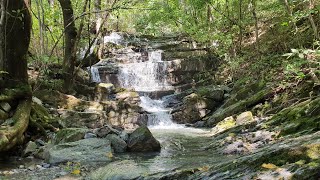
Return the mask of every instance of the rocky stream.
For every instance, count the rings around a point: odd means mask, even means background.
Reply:
[[[182,38],[170,37],[149,39],[133,37],[125,38],[120,34],[114,33],[104,38],[106,44],[115,48],[108,52],[109,57],[85,69],[90,73],[90,80],[96,84],[95,93],[90,97],[78,98],[56,92],[43,91],[34,97],[34,103],[42,104],[50,109],[50,113],[59,118],[65,128],[52,135],[50,142],[44,142],[40,139],[29,142],[22,157],[0,157],[0,179],[36,179],[40,180],[63,179],[119,180],[124,179],[266,179],[317,179],[320,175],[320,134],[319,129],[320,99],[316,98],[282,111],[273,116],[258,116],[259,103],[271,94],[269,88],[259,82],[255,84],[229,87],[203,78],[218,66],[218,60],[207,49]],[[292,122],[286,124],[284,121],[292,112],[301,114],[300,119],[305,117],[304,125]],[[299,127],[308,124],[315,127],[308,130]]]

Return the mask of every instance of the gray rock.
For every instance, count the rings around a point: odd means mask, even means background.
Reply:
[[[36,143],[32,141],[28,142],[28,143],[24,151],[23,152],[23,156],[25,157],[30,155],[34,155],[32,154],[36,153],[38,147]]]
[[[45,159],[47,163],[53,164],[65,162],[78,162],[82,163],[93,162],[102,162],[111,161],[111,156],[108,156],[108,154],[112,154],[110,141],[106,139],[91,138],[89,139],[85,139],[74,142],[56,145],[48,149],[45,155],[46,159]]]
[[[57,144],[61,143],[72,142],[77,141],[83,139],[85,135],[89,130],[84,128],[64,128],[66,129],[61,129],[61,130],[57,132],[54,143]]]
[[[93,132],[95,134],[99,137],[102,138],[106,137],[108,134],[112,132],[110,128],[108,126],[104,126],[104,127],[94,129]]]
[[[114,134],[110,134],[106,136],[106,140],[107,139],[111,142],[111,146],[114,151],[114,152],[119,153],[121,153],[126,152],[127,148],[127,143],[122,139],[118,136]]]
[[[198,128],[206,126],[205,125],[205,121],[198,121],[192,126]]]
[[[143,152],[160,151],[161,147],[159,141],[156,140],[153,136],[149,129],[145,126],[142,126],[137,129],[129,136],[128,143],[127,142],[129,151],[134,152]]]
[[[120,138],[126,142],[128,141],[129,137],[128,133],[127,133],[124,131],[122,131],[119,136]]]
[[[117,134],[117,135],[121,134],[121,131],[115,128],[110,125],[104,125],[103,127],[94,129],[93,132],[94,133],[98,135],[98,137],[106,137],[106,135],[111,134]]]

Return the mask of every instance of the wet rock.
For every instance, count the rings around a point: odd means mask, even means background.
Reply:
[[[159,141],[156,140],[153,136],[149,129],[145,126],[142,126],[137,129],[131,134],[130,135],[128,141],[128,147],[129,151],[134,152],[143,152],[160,151],[161,147]]]
[[[84,128],[64,128],[66,129],[61,129],[61,130],[57,132],[54,143],[57,144],[71,142],[77,141],[83,139],[85,135],[89,130]]]
[[[201,97],[194,93],[192,93],[184,98],[181,106],[175,108],[172,112],[172,117],[175,122],[182,123],[194,123],[207,115],[210,111],[208,108],[208,105],[206,101]]]
[[[111,146],[110,141],[106,139],[91,138],[89,139],[85,139],[69,143],[67,143],[56,145],[50,148],[46,153],[46,162],[52,164],[60,163],[69,161],[72,162],[79,162],[83,163],[92,162],[102,162],[109,161],[112,159],[106,154],[111,153]]]
[[[93,133],[89,132],[88,132],[84,135],[84,139],[97,138],[97,135]]]
[[[250,123],[254,121],[254,119],[251,111],[246,111],[248,112],[244,112],[237,116],[236,119],[237,125],[240,125]]]
[[[126,152],[127,148],[127,143],[122,139],[118,136],[114,134],[110,134],[106,136],[106,140],[107,139],[111,142],[111,146],[114,151],[114,152],[119,153],[121,153]]]
[[[193,127],[200,128],[201,127],[205,127],[205,121],[197,121],[194,125],[193,123]]]

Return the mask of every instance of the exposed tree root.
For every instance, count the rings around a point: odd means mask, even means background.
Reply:
[[[23,142],[24,136],[25,135],[23,135],[27,128],[29,124],[29,121],[31,109],[31,99],[25,99],[27,100],[22,100],[20,101],[15,113],[13,117],[14,123],[14,125],[10,127],[10,126],[4,129],[0,129],[0,152],[6,151],[18,144]]]
[[[10,101],[27,97],[31,97],[31,89],[29,85],[25,85],[18,88],[6,89],[2,89],[4,90],[0,91],[0,101]]]

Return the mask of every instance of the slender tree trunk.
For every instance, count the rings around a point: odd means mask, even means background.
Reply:
[[[243,24],[242,26],[243,17],[242,8],[242,4],[243,0],[239,0],[239,23],[238,21],[239,25],[239,50],[241,51],[242,42],[243,36],[243,30],[242,28]]]
[[[100,13],[96,13],[95,21],[96,19],[95,26],[95,32],[98,33],[101,27],[102,21],[102,17]],[[95,0],[94,6],[94,10],[98,12],[99,11],[101,11],[101,0]]]
[[[61,6],[63,14],[64,27],[65,37],[64,58],[63,64],[64,78],[64,91],[68,92],[69,91],[70,91],[73,85],[73,77],[75,66],[76,57],[74,52],[72,51],[75,49],[75,45],[77,34],[75,25],[74,20],[74,15],[72,5],[70,0],[59,0],[59,2]]]
[[[255,45],[256,45],[255,47],[258,52],[259,49],[259,31],[258,24],[258,20],[256,12],[256,2],[257,4],[256,0],[251,0],[252,8],[252,13],[255,23],[255,41],[256,41]]]
[[[320,39],[318,32],[317,26],[312,15],[312,13],[310,13],[308,17],[309,20],[314,33],[314,37],[317,41],[318,40]],[[314,9],[314,2],[313,0],[309,0],[309,2],[308,9],[310,10]]]
[[[2,77],[1,73],[4,73],[4,58],[5,58],[4,54],[5,48],[4,50],[5,44],[5,29],[4,31],[5,25],[5,15],[6,1],[2,0],[0,4],[0,79],[1,81]]]

